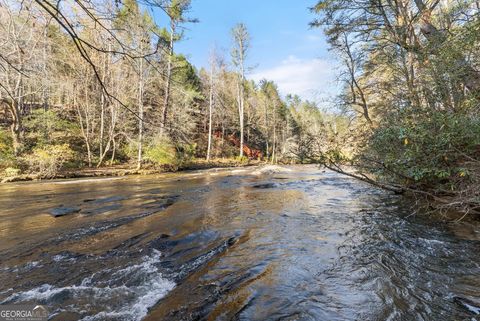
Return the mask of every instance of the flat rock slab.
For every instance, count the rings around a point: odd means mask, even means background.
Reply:
[[[52,216],[57,217],[63,216],[80,212],[81,209],[78,207],[57,207],[59,208],[54,208],[49,211],[49,212]]]
[[[264,189],[275,188],[276,186],[276,184],[274,183],[265,183],[261,184],[257,184],[252,186],[253,188],[260,189]]]

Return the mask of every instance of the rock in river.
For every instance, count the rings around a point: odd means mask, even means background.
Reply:
[[[78,207],[62,207],[64,206],[60,207],[54,208],[49,211],[50,214],[55,217],[65,216],[66,215],[80,212],[81,209]]]

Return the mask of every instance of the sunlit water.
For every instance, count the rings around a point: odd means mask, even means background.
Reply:
[[[55,320],[478,320],[480,311],[480,229],[477,223],[448,224],[412,215],[408,203],[400,198],[332,172],[324,172],[312,166],[288,167],[292,171],[260,176],[255,169],[210,171],[114,179],[25,183],[0,186],[0,303],[32,302],[46,305]]]

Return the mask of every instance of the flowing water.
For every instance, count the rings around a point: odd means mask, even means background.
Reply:
[[[413,215],[408,202],[355,180],[309,166],[297,166],[278,173],[263,174],[257,169],[207,171],[142,177],[7,184],[0,187],[0,303],[33,303],[46,305],[54,320],[477,320],[480,316],[480,226],[476,223],[448,224]]]

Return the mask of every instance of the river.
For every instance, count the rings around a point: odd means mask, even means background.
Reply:
[[[147,176],[20,183],[0,185],[0,303],[35,303],[47,306],[53,320],[476,320],[480,317],[480,225],[471,222],[447,223],[421,215],[414,215],[408,201],[347,177],[311,166],[293,166],[270,172],[255,168],[215,170]]]

